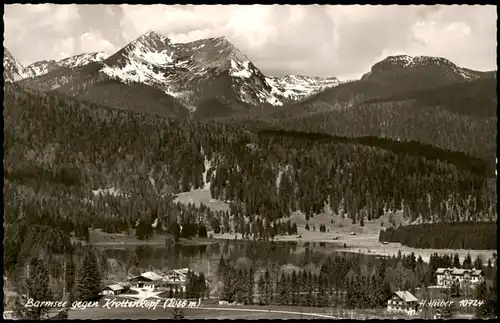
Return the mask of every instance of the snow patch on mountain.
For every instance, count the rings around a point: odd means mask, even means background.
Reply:
[[[4,59],[3,63],[4,69],[3,74],[5,82],[15,82],[21,80],[27,76],[24,66],[17,61],[8,50],[4,46]]]
[[[236,77],[246,78],[250,78],[252,76],[252,72],[249,69],[249,61],[246,61],[242,63],[238,62],[233,59],[231,59],[231,76]]]
[[[28,77],[35,77],[40,76],[46,74],[54,68],[50,68],[51,65],[55,64],[55,60],[53,63],[45,61],[43,62],[37,62],[30,65],[26,68]]]
[[[159,71],[155,71],[148,63],[138,60],[132,59],[127,61],[126,65],[122,68],[118,68],[106,65],[100,70],[102,72],[113,78],[116,78],[126,83],[135,82],[143,83],[148,85],[152,85],[164,83],[167,81],[164,75]]]
[[[206,190],[210,190],[210,185],[211,181],[208,177],[208,172],[209,170],[212,166],[212,162],[205,157],[204,166],[205,172],[204,170],[203,177],[203,182],[204,184],[203,189]]]
[[[129,58],[135,57],[141,59],[147,63],[152,65],[161,66],[172,66],[173,60],[172,56],[175,53],[171,52],[170,55],[166,49],[159,52],[152,51],[152,50],[140,42],[138,42],[129,53]]]
[[[272,89],[272,93],[283,97],[290,100],[299,100],[330,88],[337,86],[342,83],[337,78],[333,77],[312,77],[300,75],[286,75],[288,76],[270,77],[266,77],[266,81]]]
[[[53,60],[49,60],[39,61],[32,64],[26,67],[26,78],[31,76],[31,78],[43,75],[48,73],[56,69],[63,67],[70,68],[74,68],[86,65],[95,62],[100,62],[107,58],[109,55],[103,52],[95,52],[91,53],[85,53],[73,56],[57,61]]]
[[[206,45],[207,44],[202,44],[198,46],[193,48],[193,50],[198,50],[205,47]]]
[[[120,189],[112,187],[110,188],[101,188],[94,190],[92,190],[92,194],[95,196],[103,196],[110,195],[115,197],[124,196],[128,196],[127,194],[123,193]]]
[[[104,52],[94,52],[92,53],[85,53],[66,58],[61,60],[56,63],[58,65],[67,67],[72,68],[82,66],[91,63],[96,62],[100,62],[104,60],[110,55]]]
[[[282,106],[283,104],[284,103],[275,96],[273,94],[266,91],[262,91],[256,93],[259,98],[261,102],[266,102],[274,106]]]
[[[128,45],[124,48],[122,53],[116,54],[120,64],[108,64],[107,59],[103,63],[103,67],[99,70],[112,78],[117,79],[125,83],[141,83],[161,89],[167,94],[176,98],[184,98],[190,94],[188,91],[177,91],[169,86],[169,79],[166,75],[166,70],[185,66],[190,62],[184,60],[175,63],[174,56],[175,52],[171,50],[170,41],[165,37],[163,37],[153,32],[149,32]]]
[[[479,76],[472,71],[459,67],[447,59],[442,57],[424,56],[394,55],[396,56],[389,56],[373,65],[370,72],[365,74],[364,78],[368,77],[376,71],[393,68],[408,69],[413,69],[431,67],[435,67],[439,68],[451,78],[457,80],[466,81],[476,79],[481,76]]]

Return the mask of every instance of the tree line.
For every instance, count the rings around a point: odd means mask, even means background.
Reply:
[[[62,312],[57,315],[57,318],[62,319],[67,318],[67,310],[74,301],[93,301],[98,300],[102,287],[101,283],[103,270],[105,270],[98,258],[98,254],[91,248],[85,248],[80,255],[80,263],[76,265],[73,258],[69,255],[60,260],[62,267],[59,274],[64,283],[61,288],[54,290],[53,286],[53,282],[58,275],[53,272],[54,269],[52,261],[50,266],[40,257],[33,257],[23,269],[23,272],[16,284],[16,296],[14,310],[18,317],[22,319],[45,319],[49,317],[49,313],[55,308],[47,304],[42,304],[42,306],[24,306],[30,304],[30,302],[47,302],[60,301],[65,303],[66,308],[62,308]]]
[[[158,116],[109,109],[49,94],[39,96],[7,90],[5,101],[5,167],[8,180],[33,186],[52,185],[79,197],[88,197],[90,189],[116,187],[129,194],[128,200],[154,194],[161,197],[198,188],[209,182],[212,198],[229,201],[246,217],[253,217],[255,213],[272,220],[288,216],[292,210],[300,210],[309,216],[321,212],[325,202],[336,212],[345,212],[357,222],[362,218],[377,218],[381,210],[404,209],[408,217],[449,219],[458,212],[473,219],[492,216],[494,198],[490,188],[489,177],[457,166],[444,160],[431,160],[424,157],[348,142],[326,142],[313,138],[294,138],[277,135],[260,137],[252,128],[219,121],[201,122],[162,118]],[[129,212],[122,206],[113,213],[131,213],[149,218],[155,210],[137,210],[143,203],[139,201],[128,206]],[[32,159],[33,154],[43,154],[39,160]],[[44,174],[52,173],[50,181]]]
[[[375,82],[359,81],[329,89],[294,105],[284,107],[268,115],[250,119],[257,119],[261,122],[295,130],[320,132],[338,136],[355,137],[373,136],[405,141],[417,141],[453,151],[461,151],[486,160],[494,169],[496,152],[496,109],[497,105],[496,86],[496,78],[466,82],[457,82],[450,85],[415,91],[404,91],[395,96],[391,86]]]
[[[101,229],[107,233],[127,232],[145,240],[157,232],[167,232],[179,237],[202,236],[209,232],[236,232],[248,237],[269,239],[278,234],[296,234],[296,227],[286,219],[294,211],[304,212],[307,219],[323,211],[326,204],[334,213],[353,219],[354,223],[377,218],[387,211],[402,209],[406,218],[412,220],[419,217],[426,221],[478,221],[495,217],[496,196],[494,183],[488,175],[458,166],[448,160],[437,160],[359,143],[317,140],[314,136],[259,135],[259,128],[226,121],[195,121],[165,118],[155,115],[112,109],[66,97],[23,89],[15,84],[7,84],[4,93],[4,171],[5,267],[9,272],[19,272],[33,255],[42,254],[56,258],[80,248],[74,239],[88,241],[90,229]],[[184,205],[175,202],[176,194],[204,187],[209,184],[212,198],[229,202],[230,211],[211,211],[205,206]]]
[[[357,308],[356,309],[385,307],[388,297],[398,290],[407,290],[415,294],[417,287],[424,290],[435,281],[435,270],[438,266],[446,264],[449,260],[449,256],[433,254],[431,258],[431,264],[424,263],[421,257],[416,258],[414,254],[404,255],[399,254],[391,257],[363,257],[359,255],[339,255],[326,257],[318,270],[305,268],[299,269],[285,270],[278,267],[269,266],[257,269],[252,266],[244,267],[221,257],[218,268],[218,278],[221,285],[219,300],[247,304],[325,307]],[[490,274],[474,293],[486,302],[475,314],[479,317],[490,317],[496,313],[496,296],[495,292],[496,278],[491,262],[484,266],[476,260],[476,267],[486,269]],[[464,266],[472,266],[470,256],[464,260]]]
[[[477,223],[471,222],[459,222],[457,223],[428,223],[413,225],[401,226],[397,228],[387,228],[379,232],[379,242],[398,242],[409,247],[420,248],[447,249],[462,249],[491,250],[496,249],[497,243],[497,227],[495,222],[481,222]]]

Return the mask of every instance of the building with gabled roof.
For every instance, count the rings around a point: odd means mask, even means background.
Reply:
[[[157,287],[161,285],[162,280],[162,276],[159,275],[153,272],[149,271],[136,276],[129,279],[129,282],[136,287],[139,288],[155,289]]]
[[[103,288],[102,293],[102,295],[119,295],[123,293],[126,289],[126,287],[119,284],[113,284]]]
[[[412,294],[408,291],[395,291],[387,300],[387,311],[392,312],[396,312],[403,313],[409,315],[416,315],[418,308],[418,299]]]
[[[470,269],[446,268],[439,268],[436,270],[437,286],[450,287],[454,284],[459,284],[460,287],[462,287],[469,284],[474,285],[479,283],[484,280],[484,273],[482,270]]]

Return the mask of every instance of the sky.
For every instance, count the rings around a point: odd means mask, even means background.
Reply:
[[[4,45],[20,63],[26,66],[40,60],[59,59],[86,52],[102,51],[112,54],[150,29],[177,42],[186,42],[206,38],[224,36],[243,53],[266,75],[300,74],[314,76],[336,76],[342,80],[357,79],[369,70],[372,65],[390,55],[406,54],[414,56],[423,55],[444,57],[460,66],[478,70],[496,70],[496,6],[445,5],[441,6],[279,5],[58,5],[51,4],[19,5],[4,5]]]

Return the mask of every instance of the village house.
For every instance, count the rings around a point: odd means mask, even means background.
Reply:
[[[102,291],[102,295],[119,295],[125,292],[126,291],[126,287],[119,284],[111,284],[113,285],[106,286]]]
[[[387,312],[396,312],[403,313],[409,315],[414,315],[417,313],[418,305],[418,299],[408,291],[397,291],[390,296],[387,301]]]
[[[473,286],[479,283],[484,280],[484,273],[482,270],[470,269],[444,268],[439,268],[436,270],[437,286],[450,287],[457,282],[461,288],[467,285],[471,285]]]
[[[151,271],[143,273],[137,276],[130,278],[128,281],[132,287],[144,289],[154,290],[163,289],[174,292],[176,291],[184,293],[186,291],[188,268],[183,268],[181,269],[175,269],[169,270],[165,272],[160,275]]]
[[[132,286],[137,288],[155,290],[153,289],[160,287],[162,284],[162,280],[163,282],[162,276],[150,271],[151,272],[146,272],[134,277],[130,278],[129,281],[131,285]]]
[[[186,288],[187,280],[187,276],[188,268],[184,268],[182,269],[177,269],[169,270],[163,277],[164,286],[169,290],[175,291],[174,290],[176,289],[181,292],[185,292]]]
[[[164,281],[171,282],[186,282],[188,270],[188,268],[184,268],[182,269],[176,269],[170,270],[163,276]]]

